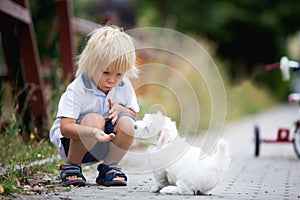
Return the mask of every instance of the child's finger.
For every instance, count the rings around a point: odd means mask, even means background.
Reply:
[[[118,116],[119,115],[114,115],[111,121],[114,126],[115,124],[116,120],[117,122]]]
[[[111,108],[113,104],[111,97],[109,100],[108,98],[108,100],[110,107]]]
[[[109,112],[109,119],[113,119],[114,117],[118,116],[117,113],[117,111],[113,111],[112,108]]]
[[[106,134],[105,133],[105,132],[99,129],[94,128],[96,129],[94,130],[96,130],[98,134],[96,136],[97,141],[101,142],[110,141],[113,139],[114,139],[115,135],[114,133]]]
[[[116,108],[112,108],[109,110],[109,114],[111,115],[115,114],[114,115],[118,112],[114,109]]]
[[[107,136],[109,136],[110,140],[114,139],[115,135],[114,133],[111,133]]]

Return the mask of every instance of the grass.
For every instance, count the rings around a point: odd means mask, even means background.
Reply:
[[[56,148],[48,139],[38,140],[35,138],[35,134],[31,133],[29,142],[25,143],[23,136],[30,134],[23,130],[22,119],[22,114],[17,114],[16,108],[17,106],[16,100],[19,93],[15,96],[12,95],[10,87],[7,83],[3,83],[1,89],[1,93],[4,94],[1,99],[0,126],[1,131],[0,136],[1,137],[0,146],[1,153],[0,153],[0,194],[8,195],[12,193],[24,193],[24,186],[28,185],[30,179],[42,179],[46,174],[55,178],[59,173],[59,166],[63,162],[56,158],[58,153]],[[53,87],[57,88],[50,93],[48,88],[45,88],[48,99],[50,105],[48,109],[51,116],[48,124],[52,123],[51,119],[53,119],[55,115],[58,100],[64,88],[65,85],[58,82],[60,76],[56,76]],[[42,164],[32,164],[38,161],[41,161],[52,158],[51,162],[45,162]],[[39,185],[44,184],[38,181],[35,182]],[[52,187],[46,187],[50,189]],[[2,186],[3,191],[1,191]]]
[[[239,84],[239,85],[228,88],[227,95],[227,108],[228,112],[227,116],[227,120],[230,121],[237,119],[246,115],[251,115],[256,114],[263,110],[264,109],[272,106],[278,103],[276,99],[272,96],[267,89],[262,88],[258,88],[256,85],[251,82],[247,80],[246,80]]]
[[[48,142],[44,140],[40,141],[35,141],[32,137],[32,139],[29,143],[25,144],[21,136],[20,124],[19,124],[16,116],[12,114],[10,121],[9,126],[5,128],[3,133],[1,133],[1,138],[0,142],[1,150],[0,158],[1,162],[0,169],[0,185],[2,185],[4,189],[4,194],[8,194],[18,192],[22,192],[22,186],[28,184],[28,179],[41,175],[41,176],[45,173],[54,174],[58,174],[58,170],[59,161],[55,157],[57,154],[56,149]],[[53,162],[40,165],[39,164],[33,165],[33,162],[42,160],[47,158],[54,158]]]

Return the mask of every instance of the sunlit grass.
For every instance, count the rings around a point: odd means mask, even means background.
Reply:
[[[246,115],[251,115],[256,114],[262,111],[262,110],[272,106],[276,104],[276,101],[266,89],[262,89],[257,87],[252,83],[249,81],[244,81],[239,85],[230,87],[228,90],[227,94],[227,103],[228,101],[227,108],[228,112],[227,119],[231,121],[237,119]]]

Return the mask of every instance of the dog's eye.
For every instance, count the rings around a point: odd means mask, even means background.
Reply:
[[[150,131],[148,127],[149,126],[145,126],[145,129],[149,132]]]

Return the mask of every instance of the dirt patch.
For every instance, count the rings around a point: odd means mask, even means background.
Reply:
[[[28,178],[24,178],[24,180],[15,180],[16,184],[14,188],[19,189],[19,193],[14,193],[4,194],[0,195],[1,199],[14,199],[16,198],[28,196],[29,199],[30,197],[31,196],[35,196],[39,198],[44,199],[44,197],[52,195],[57,195],[61,192],[69,191],[71,187],[67,187],[63,185],[62,184],[59,176],[50,173],[46,173],[44,174],[34,174],[32,175]]]

